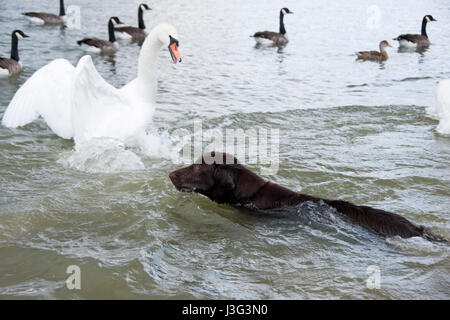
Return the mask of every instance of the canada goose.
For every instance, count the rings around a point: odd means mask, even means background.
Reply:
[[[8,76],[18,74],[22,69],[22,64],[21,64],[18,52],[18,39],[25,38],[29,37],[19,30],[14,30],[12,33],[12,37],[11,54],[10,58],[4,58],[0,57],[0,75],[4,76]]]
[[[276,45],[284,45],[288,43],[288,39],[284,25],[284,15],[288,14],[292,14],[294,13],[287,8],[282,8],[280,11],[279,22],[280,20],[279,32],[265,31],[260,32],[256,32],[253,36],[257,42],[257,43],[261,44],[265,44],[270,43]]]
[[[144,11],[147,10],[151,10],[151,8],[146,4],[143,3],[139,5],[138,10],[138,28],[129,26],[127,26],[115,28],[115,31],[118,32],[118,38],[124,38],[122,39],[130,38],[134,41],[146,39],[145,38],[147,35],[146,27],[144,22],[143,15]]]
[[[161,48],[168,48],[173,63],[182,62],[178,49],[177,30],[169,24],[161,24],[152,29],[142,46],[139,54],[137,77],[122,88],[118,89],[109,84],[98,72],[94,66],[90,55],[83,56],[76,67],[64,59],[57,59],[35,72],[16,93],[5,112],[2,121],[4,126],[13,128],[26,125],[41,116],[55,134],[66,139],[74,138],[76,144],[91,139],[105,137],[133,143],[140,134],[144,133],[151,121],[156,107],[157,79],[157,59]]]
[[[384,40],[379,43],[379,47],[380,51],[364,51],[356,52],[356,54],[358,58],[357,59],[365,60],[380,61],[384,61],[388,59],[388,55],[385,49],[387,47],[391,47],[391,45],[385,40]]]
[[[114,26],[118,24],[123,24],[118,17],[111,17],[108,22],[109,41],[103,40],[96,38],[85,38],[76,42],[79,45],[85,44],[96,49],[98,51],[102,53],[113,52],[117,51],[119,47],[118,43],[117,43],[114,30]]]
[[[421,34],[403,34],[393,39],[399,41],[400,46],[428,46],[430,43],[426,30],[427,23],[433,21],[437,21],[430,15],[425,15],[422,21]]]
[[[59,16],[54,14],[49,13],[35,12],[27,12],[22,14],[26,16],[28,17],[30,21],[43,24],[45,23],[48,24],[60,24],[65,22],[65,15],[64,0],[60,0],[60,9]]]

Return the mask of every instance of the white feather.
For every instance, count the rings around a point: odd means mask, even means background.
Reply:
[[[9,71],[8,69],[0,68],[0,77],[8,77],[9,75]]]
[[[2,124],[7,127],[14,128],[25,125],[35,120],[41,115],[52,130],[61,137],[70,139],[73,135],[70,112],[70,93],[73,75],[75,69],[66,59],[58,59],[45,66],[34,73],[16,93],[6,110],[2,120]]]
[[[265,46],[270,46],[274,45],[274,42],[271,40],[266,38],[258,37],[254,37],[256,42],[260,45]]]
[[[118,39],[123,40],[128,40],[132,38],[133,37],[129,34],[125,32],[115,31],[115,34]]]
[[[87,52],[96,53],[101,53],[101,49],[94,46],[92,46],[82,43],[81,46],[82,49]]]
[[[27,19],[31,22],[37,24],[44,24],[45,22],[44,20],[36,17],[28,17],[27,15]]]
[[[399,41],[399,46],[413,48],[417,46],[417,44],[413,42],[403,39]]]
[[[72,99],[73,117],[73,125],[75,133],[74,139],[77,143],[99,137],[106,137],[124,140],[133,135],[149,122],[149,115],[146,110],[153,111],[153,105],[146,104],[142,110],[137,106],[138,102],[139,93],[127,91],[123,89],[117,89],[106,82],[97,71],[90,56],[84,56],[80,60],[76,69],[73,85],[73,95]]]

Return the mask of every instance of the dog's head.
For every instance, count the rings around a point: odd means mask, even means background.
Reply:
[[[172,182],[179,191],[186,192],[196,192],[206,196],[212,200],[219,203],[236,204],[242,204],[249,200],[265,183],[263,179],[241,165],[237,159],[229,154],[217,152],[206,153],[193,164],[187,167],[171,172],[169,176]]]

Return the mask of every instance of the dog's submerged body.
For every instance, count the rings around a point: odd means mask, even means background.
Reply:
[[[308,201],[316,203],[322,202],[335,209],[346,220],[366,228],[376,233],[387,237],[398,236],[405,238],[420,236],[431,240],[440,241],[445,240],[432,234],[423,227],[415,225],[405,218],[397,214],[366,206],[359,206],[343,200],[329,200],[295,192],[279,185],[265,180],[244,167],[232,156],[224,153],[212,152],[204,155],[193,165],[171,172],[170,178],[177,190],[185,192],[196,192],[204,195],[216,202],[266,212],[271,209],[276,209],[295,206]]]

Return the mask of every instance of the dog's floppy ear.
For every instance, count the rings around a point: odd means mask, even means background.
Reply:
[[[215,165],[214,172],[214,186],[213,193],[214,201],[221,203],[225,203],[232,204],[236,203],[233,194],[236,187],[237,169],[234,165]]]

